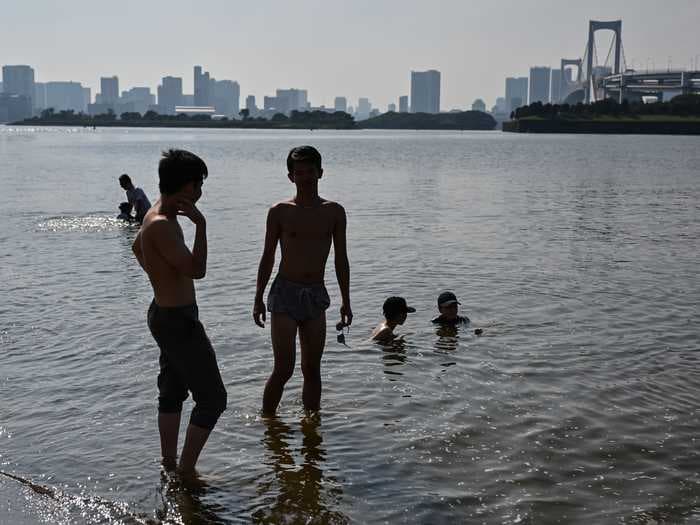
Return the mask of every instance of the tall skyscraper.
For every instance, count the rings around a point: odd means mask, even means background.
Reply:
[[[409,97],[407,96],[400,96],[399,99],[399,112],[401,113],[405,113],[409,112]]]
[[[334,107],[335,111],[347,112],[347,98],[345,97],[335,97],[334,103]]]
[[[32,99],[24,95],[11,94],[7,93],[0,93],[0,123],[5,122],[11,122],[25,119],[32,115]]]
[[[137,112],[143,114],[147,112],[151,106],[155,104],[155,95],[152,94],[149,87],[133,87],[127,91],[123,91],[121,97],[119,111],[122,112]]]
[[[551,69],[551,76],[550,100],[552,104],[557,104],[561,101],[563,82],[563,77],[561,69]]]
[[[113,105],[117,103],[119,99],[119,81],[117,76],[110,77],[100,77],[100,102],[109,105]]]
[[[240,87],[237,81],[223,80],[217,81],[213,79],[212,83],[213,89],[211,94],[212,98],[211,102],[215,107],[217,113],[229,117],[234,117],[238,116],[240,103]]]
[[[194,98],[195,106],[211,106],[211,81],[209,72],[202,73],[202,66],[194,66]]]
[[[246,108],[248,111],[250,116],[252,116],[257,112],[256,99],[254,95],[250,95],[246,97]]]
[[[292,89],[277,89],[275,98],[276,100],[276,104],[275,108],[278,112],[287,114],[294,110],[299,111],[305,111],[308,107],[308,103],[307,99],[308,95],[307,90],[291,88]]]
[[[423,72],[411,71],[411,112],[440,113],[440,72],[435,70],[431,70]]]
[[[182,87],[183,81],[181,77],[166,76],[162,78],[161,83],[157,88],[157,92],[159,111],[165,114],[175,114],[175,108],[178,106],[183,106],[183,89]]]
[[[506,110],[509,114],[520,106],[527,104],[528,96],[528,83],[529,81],[527,77],[508,77],[506,80],[505,92],[506,106]]]
[[[494,114],[500,114],[502,115],[506,113],[506,101],[505,97],[497,97],[496,102],[492,109]]]
[[[34,108],[38,110],[47,108],[46,101],[46,88],[45,83],[35,82],[34,96],[33,99]]]
[[[390,112],[396,112],[396,104],[392,103],[389,103],[387,107],[387,111]]]
[[[274,110],[278,112],[280,112],[277,106],[277,99],[276,97],[264,96],[264,103],[263,107],[265,111]]]
[[[92,102],[92,92],[90,87],[84,87],[83,85],[82,89],[83,97],[83,107],[82,111],[87,112],[88,107]]]
[[[355,115],[355,120],[365,120],[369,118],[371,110],[371,104],[368,98],[359,98],[357,107]]]
[[[85,112],[87,108],[85,104],[85,99],[82,85],[78,82],[62,81],[45,82],[46,92],[46,108],[52,108],[57,112],[67,110],[72,110],[76,112]]]
[[[30,101],[33,107],[35,76],[34,69],[27,65],[8,65],[2,67],[3,79],[3,92],[7,94],[19,95],[27,97]]]
[[[550,99],[551,68],[547,67],[534,67],[530,69],[529,95],[529,103],[540,102],[544,104],[548,103]]]

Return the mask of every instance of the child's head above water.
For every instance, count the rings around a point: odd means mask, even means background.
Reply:
[[[458,301],[456,296],[453,292],[445,291],[439,295],[437,302],[439,313],[446,319],[456,319],[458,315],[458,308],[461,303]]]
[[[415,313],[415,308],[408,306],[406,300],[402,297],[393,296],[386,299],[383,306],[383,312],[387,321],[392,321],[402,325],[405,321],[408,313]]]

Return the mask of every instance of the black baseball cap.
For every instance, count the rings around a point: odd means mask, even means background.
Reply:
[[[413,313],[416,311],[415,308],[408,306],[406,300],[402,297],[398,297],[394,296],[386,299],[383,305],[383,310],[385,317],[389,318],[393,317],[398,314],[405,313]]]
[[[457,299],[456,295],[451,292],[447,291],[440,294],[437,300],[438,307],[449,306],[447,305],[456,304],[460,305],[461,304]]]

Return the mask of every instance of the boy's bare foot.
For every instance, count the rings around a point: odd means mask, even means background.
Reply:
[[[177,467],[177,459],[176,455],[171,457],[163,457],[161,461],[161,463],[163,467],[166,471],[174,471]]]

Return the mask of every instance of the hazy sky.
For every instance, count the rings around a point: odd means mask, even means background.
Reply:
[[[151,86],[153,93],[163,75],[183,76],[185,92],[192,93],[192,65],[200,64],[218,79],[232,79],[240,82],[242,99],[249,94],[256,95],[259,104],[278,87],[306,88],[313,105],[332,105],[335,95],[347,96],[352,105],[363,95],[383,110],[400,95],[409,93],[410,70],[438,69],[442,74],[442,109],[467,108],[479,96],[490,106],[504,91],[504,76],[526,75],[531,65],[557,66],[561,58],[581,57],[585,48],[589,20],[623,19],[623,43],[628,65],[646,68],[647,62],[666,69],[670,56],[674,67],[689,67],[696,59],[700,65],[700,0],[588,0],[576,3],[569,0],[295,0],[115,0],[110,2],[90,0],[3,0],[0,12],[0,64],[29,64],[35,68],[37,81],[75,80],[98,90],[99,76],[119,75],[121,90],[134,86]],[[611,32],[599,33],[598,56],[604,61],[610,44]]]

